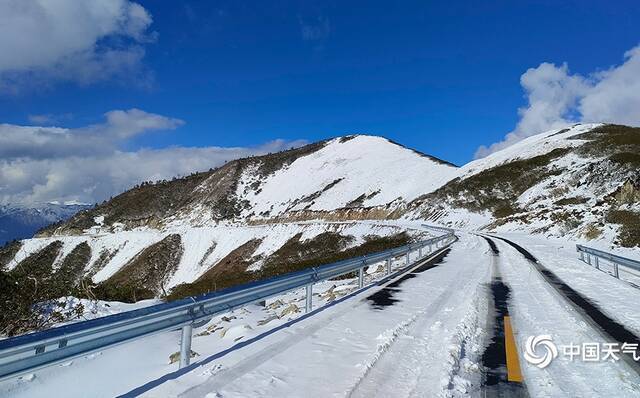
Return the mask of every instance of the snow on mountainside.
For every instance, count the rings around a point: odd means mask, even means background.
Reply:
[[[432,191],[441,186],[457,175],[458,171],[454,166],[407,149],[380,137],[368,136],[351,136],[333,140],[320,150],[297,160],[290,165],[277,171],[262,182],[257,190],[251,188],[259,179],[254,169],[247,169],[242,175],[235,194],[240,198],[248,201],[248,206],[242,215],[247,216],[251,215],[280,216],[284,214],[305,211],[327,211],[350,207],[370,207],[386,205],[395,201],[407,203],[425,192]],[[417,183],[416,179],[426,175],[430,177]]]
[[[165,275],[162,281],[164,289],[170,289],[181,283],[192,282],[228,256],[234,250],[251,242],[256,243],[252,251],[247,254],[251,270],[259,270],[264,259],[275,252],[292,239],[302,242],[311,242],[323,234],[338,234],[345,238],[343,249],[359,246],[372,237],[386,237],[401,233],[405,230],[395,226],[370,223],[283,223],[257,226],[247,226],[226,224],[204,227],[159,230],[151,229],[141,229],[134,231],[123,231],[116,233],[36,238],[25,240],[12,259],[5,264],[6,270],[11,270],[32,254],[36,253],[57,242],[62,242],[61,246],[52,264],[53,271],[59,269],[65,259],[79,244],[86,242],[91,250],[87,271],[94,281],[99,283],[107,280],[132,261],[145,249],[161,242],[169,236],[179,235],[181,255],[174,265],[174,269]],[[416,232],[417,236],[424,234]]]
[[[529,138],[485,158],[470,163],[460,168],[460,175],[442,187],[412,202],[412,217],[426,219],[461,228],[481,228],[502,232],[521,231],[558,237],[566,236],[588,241],[596,240],[610,244],[631,247],[640,245],[640,128],[597,124],[579,124],[566,129],[549,131]]]
[[[356,135],[333,139],[274,154],[235,160],[217,169],[195,174],[185,178],[138,186],[87,212],[82,212],[63,225],[43,231],[40,236],[81,234],[97,228],[104,232],[142,227],[162,228],[172,225],[205,226],[222,221],[245,223],[272,221],[299,221],[323,218],[328,220],[396,218],[408,203],[423,193],[436,189],[457,175],[457,168],[450,164],[406,148],[380,137]],[[102,220],[102,224],[95,223],[96,218]]]
[[[19,280],[18,285],[45,278],[48,285],[54,285],[56,296],[88,296],[127,302],[156,297],[177,298],[215,290],[254,280],[399,246],[428,235],[425,231],[365,220],[398,218],[409,203],[423,192],[439,187],[455,176],[455,166],[404,147],[383,138],[357,135],[333,139],[278,153],[232,161],[219,168],[178,179],[142,184],[94,208],[79,213],[66,222],[46,227],[34,238],[17,242],[0,249],[0,269]]]
[[[559,129],[555,129],[531,136],[510,146],[483,158],[472,161],[464,165],[460,170],[460,176],[464,178],[501,165],[518,160],[529,159],[538,156],[544,155],[556,149],[577,147],[584,143],[584,141],[570,138],[603,125],[601,124],[578,124],[569,128]]]
[[[0,334],[17,334],[40,326],[42,322],[31,322],[29,313],[33,308],[33,294],[43,292],[38,286],[47,286],[51,292],[47,297],[39,297],[36,302],[64,297],[82,297],[124,302],[131,302],[158,297],[172,299],[196,295],[305,268],[381,251],[431,236],[422,229],[372,222],[308,222],[304,223],[277,223],[252,226],[226,223],[204,227],[188,227],[159,229],[145,228],[117,232],[47,237],[29,239],[0,248],[0,286],[6,286],[9,290],[0,292],[4,298],[0,304]]]
[[[640,129],[617,125],[581,124],[565,129],[546,132],[459,168],[379,137],[356,135],[333,139],[282,152],[232,161],[221,167],[179,179],[142,184],[102,204],[73,216],[70,220],[44,229],[33,239],[28,239],[0,248],[0,268],[27,280],[36,273],[60,284],[59,296],[87,294],[86,287],[94,285],[91,294],[107,300],[132,301],[156,297],[176,298],[193,295],[328,262],[398,246],[424,236],[424,232],[406,227],[426,221],[467,229],[517,231],[598,242],[599,247],[614,245],[632,247],[640,245]]]

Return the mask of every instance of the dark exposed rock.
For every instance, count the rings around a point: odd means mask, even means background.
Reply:
[[[640,185],[637,186],[628,180],[613,194],[618,204],[631,204],[640,203]]]

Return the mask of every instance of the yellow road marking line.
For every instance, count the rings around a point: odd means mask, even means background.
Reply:
[[[519,362],[516,344],[509,316],[505,316],[504,319],[505,344],[507,368],[507,379],[511,382],[523,382],[523,378]]]

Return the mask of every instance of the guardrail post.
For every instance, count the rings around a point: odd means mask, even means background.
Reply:
[[[358,271],[358,286],[360,289],[364,287],[364,267],[360,267]]]
[[[580,260],[584,262],[584,252],[580,251]]]
[[[599,257],[595,256],[594,257],[595,268],[599,270]]]
[[[306,297],[305,308],[305,312],[308,313],[312,311],[312,294],[313,286],[314,285],[310,284],[306,286]]]
[[[181,339],[179,368],[182,369],[190,364],[191,352],[192,330],[193,328],[191,324],[182,327]]]
[[[619,267],[617,263],[613,263],[614,272],[614,276],[619,279]]]
[[[591,264],[591,255],[589,254],[587,254],[587,262],[590,266]]]
[[[334,277],[359,271],[359,283],[362,288],[365,283],[365,268],[373,264],[379,265],[386,261],[386,271],[388,275],[394,270],[402,269],[403,251],[408,265],[413,258],[412,254],[415,249],[417,256],[425,255],[427,244],[431,251],[436,242],[446,242],[448,238],[454,240],[455,236],[449,235],[422,241],[390,250],[368,257],[358,257],[345,261],[329,264],[302,274],[283,275],[258,285],[245,286],[228,293],[209,295],[192,298],[190,302],[174,307],[161,304],[140,310],[134,310],[121,314],[122,319],[112,320],[103,318],[104,322],[96,324],[89,322],[80,322],[74,325],[73,331],[56,328],[42,332],[35,332],[30,340],[23,340],[19,338],[10,338],[3,340],[0,349],[0,381],[39,369],[68,361],[78,355],[82,356],[94,351],[101,351],[113,345],[136,340],[155,333],[166,332],[173,333],[173,338],[178,338],[178,329],[180,329],[179,355],[178,364],[181,369],[189,369],[190,361],[194,353],[191,348],[194,330],[218,314],[256,302],[264,303],[265,298],[295,289],[299,293],[306,288],[305,308],[308,313],[312,311],[313,285],[320,281],[333,279]],[[640,269],[640,262],[618,257],[613,257],[622,266],[629,264],[635,269]],[[607,260],[611,257],[600,257]]]
[[[420,260],[423,256],[422,255],[422,248],[421,246],[418,250],[418,257]]]

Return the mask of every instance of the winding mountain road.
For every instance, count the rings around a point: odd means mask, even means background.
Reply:
[[[128,383],[125,391],[115,383],[102,383],[101,396],[188,397],[372,397],[495,397],[582,396],[634,397],[640,395],[640,381],[635,362],[628,360],[587,362],[563,356],[563,348],[570,344],[597,342],[636,342],[637,328],[610,310],[625,303],[596,300],[603,291],[585,291],[585,282],[597,277],[599,285],[609,283],[611,291],[638,294],[632,286],[576,263],[579,268],[567,268],[548,254],[542,258],[527,245],[510,238],[459,233],[459,241],[412,265],[408,271],[315,310],[310,316],[296,316],[274,328],[254,323],[249,319],[262,320],[263,310],[237,311],[218,324],[225,329],[225,337],[216,329],[207,334],[206,326],[195,330],[194,349],[203,356],[194,358],[195,366],[179,375],[167,376],[166,355],[177,347],[178,335],[160,335],[138,344],[119,347],[103,352],[101,361],[89,358],[40,373],[31,384],[22,384],[0,391],[16,397],[47,397],[52,390],[69,392],[69,396],[81,396],[82,390],[72,389],[74,378],[107,374],[108,365],[116,364],[127,372],[121,377]],[[559,354],[547,367],[539,368],[527,362],[523,354],[528,337],[549,335]]]
[[[620,339],[632,338],[633,334],[619,335],[621,327],[594,304],[574,291],[521,245],[500,237],[460,234],[460,241],[425,264],[418,264],[406,274],[303,321],[285,332],[290,335],[275,345],[268,338],[253,344],[246,354],[234,353],[220,363],[222,370],[204,377],[193,372],[147,392],[145,396],[177,395],[183,397],[297,396],[303,389],[306,396],[384,397],[465,396],[499,397],[558,396],[634,396],[640,393],[637,374],[633,365],[625,361],[588,363],[568,360],[560,355],[547,368],[541,369],[526,362],[522,354],[528,336],[550,335],[560,350],[565,344],[598,341],[616,336]],[[578,304],[584,300],[592,305],[584,308]]]

